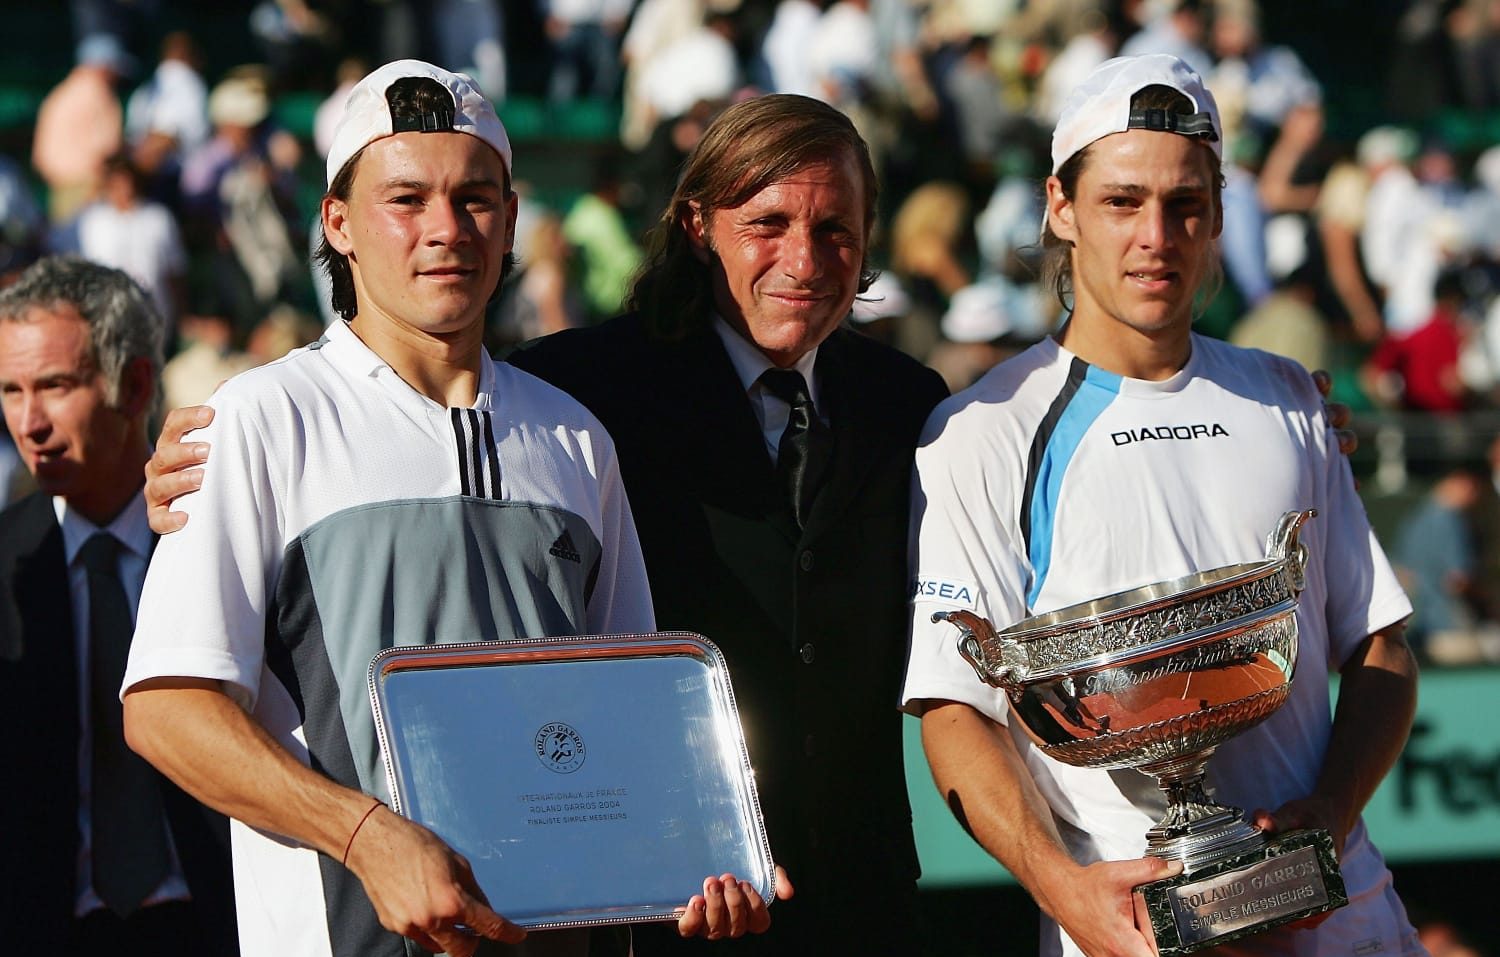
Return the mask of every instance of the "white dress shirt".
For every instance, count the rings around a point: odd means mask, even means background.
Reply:
[[[758,379],[768,369],[775,368],[774,364],[754,345],[729,326],[721,317],[714,316],[714,329],[724,344],[730,360],[749,398],[773,464],[778,460],[779,444],[790,417],[790,406],[763,386]],[[826,423],[827,417],[819,401],[818,385],[815,369],[817,346],[793,364],[792,369],[802,374],[807,384],[809,396],[820,419]]]

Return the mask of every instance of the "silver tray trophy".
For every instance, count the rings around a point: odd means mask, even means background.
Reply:
[[[591,636],[390,648],[377,655],[370,665],[369,690],[393,809],[431,829],[468,859],[476,879],[498,911],[517,924],[534,929],[675,919],[707,875],[730,872],[749,882],[768,905],[774,897],[773,866],[725,661],[719,649],[704,637],[684,632],[641,635]]]
[[[1298,650],[1297,601],[1304,584],[1305,547],[1297,541],[1300,528],[1316,511],[1286,512],[1268,539],[1265,561],[1231,565],[1126,591],[1026,619],[998,633],[986,619],[965,610],[933,614],[960,628],[959,650],[984,682],[1004,690],[1026,733],[1046,755],[1069,765],[1101,769],[1134,768],[1155,778],[1169,801],[1166,816],[1147,832],[1147,854],[1184,864],[1179,876],[1138,886],[1162,956],[1186,954],[1345,905],[1348,901],[1330,834],[1322,829],[1291,831],[1269,837],[1246,822],[1241,810],[1216,803],[1204,789],[1205,765],[1219,744],[1265,720],[1289,695]]]

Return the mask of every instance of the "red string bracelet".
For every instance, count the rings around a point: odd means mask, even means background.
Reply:
[[[341,863],[347,867],[347,859],[355,837],[366,821],[376,809],[383,806],[383,802],[376,799],[369,809],[368,809],[352,831],[345,849]]]

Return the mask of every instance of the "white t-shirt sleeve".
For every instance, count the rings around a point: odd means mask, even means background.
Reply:
[[[612,441],[604,438],[594,443],[596,476],[599,484],[601,554],[596,582],[587,606],[588,630],[595,634],[649,633],[655,630],[654,613],[641,549]]]
[[[262,674],[267,611],[282,559],[279,513],[271,488],[265,444],[253,408],[229,386],[214,397],[215,420],[191,438],[212,443],[211,457],[200,490],[173,503],[190,517],[185,529],[161,538],[153,555],[143,589],[136,628],[122,691],[145,679],[166,676],[216,679],[226,683],[226,692],[248,710],[255,706]]]
[[[1001,486],[1013,483],[1003,467],[982,468],[975,454],[974,438],[959,420],[962,408],[950,416],[945,403],[930,420],[916,454],[911,506],[910,553],[912,622],[906,674],[900,700],[903,710],[920,714],[923,699],[939,699],[965,703],[1004,724],[1008,708],[1004,693],[983,682],[958,651],[959,629],[948,621],[932,622],[934,612],[964,609],[976,613],[1001,629],[1025,617],[1025,592],[1028,569],[1023,547],[1005,517],[1014,497]]]
[[[1403,591],[1372,528],[1356,490],[1347,457],[1338,453],[1336,438],[1329,427],[1325,440],[1323,501],[1327,512],[1316,519],[1326,530],[1323,574],[1328,590],[1326,612],[1330,659],[1328,669],[1336,672],[1368,635],[1410,616],[1412,605]]]

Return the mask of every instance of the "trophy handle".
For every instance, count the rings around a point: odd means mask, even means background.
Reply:
[[[1299,531],[1307,521],[1318,514],[1316,509],[1309,508],[1301,511],[1289,511],[1283,514],[1276,527],[1267,538],[1266,551],[1268,559],[1285,562],[1290,573],[1292,586],[1297,593],[1305,587],[1305,567],[1307,559],[1307,548],[1299,542]]]
[[[1026,655],[1020,643],[1008,638],[1000,638],[991,624],[985,619],[967,610],[934,612],[931,617],[932,622],[947,621],[960,630],[958,649],[962,657],[975,671],[980,680],[992,686],[1008,689],[1018,689],[1029,674]],[[988,660],[985,648],[996,648],[1000,661],[992,666]]]

